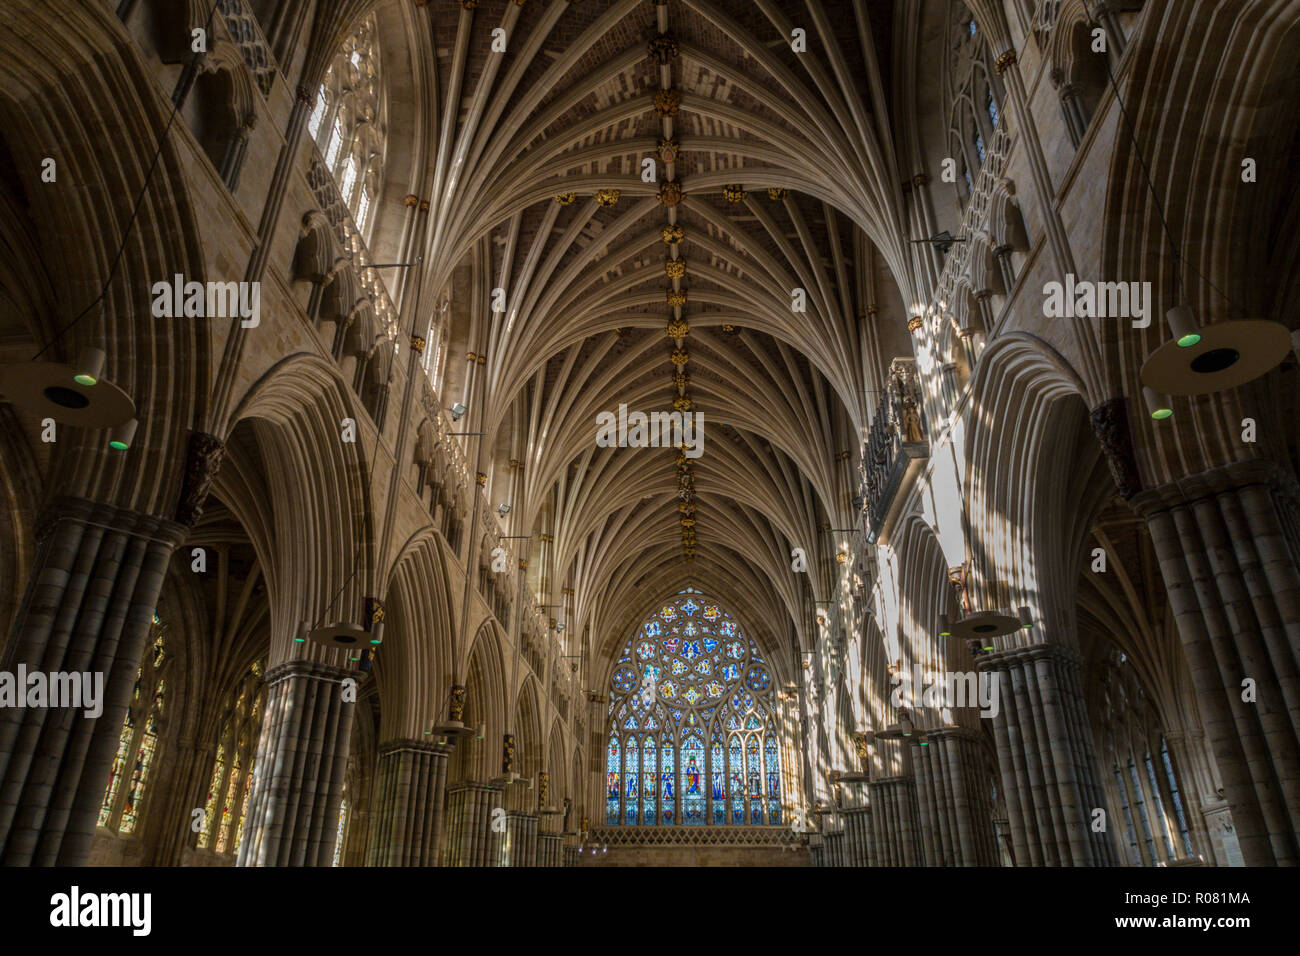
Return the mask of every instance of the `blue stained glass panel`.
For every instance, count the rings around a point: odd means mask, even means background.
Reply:
[[[696,735],[687,736],[682,749],[683,768],[681,780],[684,823],[698,825],[705,823],[705,754],[702,740]]]
[[[725,757],[720,737],[715,737],[712,745],[711,756],[713,815],[713,822],[716,826],[726,823],[726,772]]]
[[[657,782],[658,784],[656,741],[654,735],[647,735],[642,746],[642,819],[645,825],[654,825],[658,823],[657,796]]]
[[[773,824],[781,823],[780,784],[778,761],[778,748],[774,737],[769,734],[764,742],[764,753],[767,782],[767,791],[769,810],[769,822]]]
[[[730,791],[732,812],[731,821],[735,824],[743,824],[745,820],[745,805],[743,771],[744,767],[742,745],[739,735],[733,735],[730,740],[728,759],[728,782]]]
[[[608,715],[613,730],[607,755],[607,824],[631,825],[773,824],[781,821],[778,742],[773,719],[773,679],[753,643],[721,606],[692,600],[685,591],[661,606],[629,639],[611,677]],[[642,676],[654,677],[664,708],[648,707],[641,694]]]
[[[620,822],[620,812],[619,808],[621,787],[620,780],[620,744],[617,736],[611,735],[607,755],[607,814],[606,819],[607,825],[614,825]]]
[[[662,820],[665,825],[670,825],[676,822],[675,817],[676,786],[675,775],[674,750],[671,742],[666,740],[662,748],[661,757],[661,773],[660,796]]]

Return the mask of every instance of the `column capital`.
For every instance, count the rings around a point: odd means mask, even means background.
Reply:
[[[1176,507],[1255,485],[1266,486],[1269,490],[1293,499],[1300,499],[1300,488],[1293,477],[1286,473],[1273,461],[1266,459],[1252,459],[1229,463],[1195,474],[1177,478],[1170,482],[1141,492],[1130,500],[1131,507],[1145,518]]]
[[[37,520],[34,537],[38,543],[50,535],[59,523],[69,521],[98,526],[132,536],[148,538],[171,548],[178,548],[188,534],[188,527],[169,519],[145,514],[106,503],[70,496],[59,496],[50,501],[42,510]]]
[[[379,758],[402,752],[410,752],[444,757],[448,755],[450,748],[445,744],[407,738],[395,738],[380,744],[377,750]]]
[[[264,680],[269,686],[291,678],[298,677],[339,683],[346,676],[360,681],[362,675],[354,671],[314,661],[300,659],[283,662],[268,669]]]

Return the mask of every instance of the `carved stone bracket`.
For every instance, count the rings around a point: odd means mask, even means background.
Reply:
[[[1127,500],[1143,490],[1133,446],[1127,413],[1127,402],[1122,396],[1107,401],[1093,409],[1091,415],[1091,424],[1101,446],[1121,496]]]
[[[191,528],[201,515],[213,481],[224,456],[224,443],[216,436],[203,432],[193,431],[190,435],[187,451],[185,470],[180,498],[175,514],[175,521]]]

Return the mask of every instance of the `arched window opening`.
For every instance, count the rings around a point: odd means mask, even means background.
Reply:
[[[373,205],[380,189],[386,144],[387,106],[375,18],[373,14],[364,20],[356,33],[345,43],[332,63],[319,90],[307,125],[338,188],[339,194],[360,234],[365,238],[372,234]]]
[[[954,3],[950,31],[949,53],[944,88],[949,126],[948,138],[953,157],[961,166],[965,192],[957,187],[959,202],[963,207],[974,192],[980,169],[986,160],[994,134],[1001,122],[1002,83],[995,70],[993,52],[969,10],[962,3]]]
[[[263,682],[264,663],[258,662],[251,666],[233,693],[224,713],[218,737],[217,749],[205,803],[204,826],[197,837],[196,848],[224,856],[236,855],[241,841],[255,772],[254,762],[264,704],[265,690]]]
[[[1116,649],[1105,662],[1102,678],[1103,715],[1100,736],[1114,803],[1123,821],[1119,843],[1129,865],[1152,866],[1197,856],[1189,826],[1178,775],[1156,707],[1142,687],[1127,656]]]
[[[783,822],[780,749],[772,697],[773,675],[755,646],[727,611],[699,592],[687,588],[645,620],[625,646],[611,678],[606,761],[606,824],[631,826],[718,825],[775,825]]]
[[[147,799],[155,765],[166,690],[165,676],[170,657],[165,648],[166,626],[155,612],[147,647],[139,669],[132,697],[119,738],[119,746],[111,766],[97,824],[112,833],[131,834],[136,831]]]

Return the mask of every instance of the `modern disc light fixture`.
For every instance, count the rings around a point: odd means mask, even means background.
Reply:
[[[61,424],[97,429],[116,429],[110,440],[110,447],[119,450],[128,448],[136,428],[134,403],[126,392],[103,377],[106,360],[105,352],[96,348],[83,348],[71,364],[35,360],[0,368],[0,393],[4,399],[26,409],[42,419],[50,418]]]
[[[1176,306],[1167,315],[1173,338],[1150,355],[1142,367],[1140,376],[1152,418],[1168,418],[1172,411],[1160,415],[1152,405],[1151,391],[1161,398],[1167,395],[1191,396],[1226,390],[1245,384],[1263,375],[1283,361],[1292,347],[1292,334],[1283,324],[1267,320],[1255,319],[1230,320],[1199,328],[1192,310],[1185,306]]]
[[[957,621],[946,626],[941,619],[941,636],[950,636],[964,641],[977,639],[985,650],[993,650],[991,643],[992,638],[1007,635],[1025,627],[1033,627],[1026,608],[1020,608],[1020,615],[1014,615],[1002,610],[976,611]],[[1025,620],[1030,622],[1027,626]]]
[[[1228,320],[1201,327],[1189,306],[1177,305],[1166,314],[1173,338],[1154,351],[1143,364],[1139,375],[1150,417],[1160,422],[1174,415],[1168,396],[1191,396],[1223,391],[1240,386],[1260,377],[1282,362],[1292,345],[1292,332],[1280,323],[1256,318]],[[1173,259],[1173,292],[1176,300],[1180,291],[1179,272],[1184,261],[1173,235],[1108,59],[1102,58],[1133,149],[1141,164],[1150,194]],[[1230,306],[1237,307],[1232,299],[1199,272],[1195,273]],[[1086,0],[1083,8],[1090,28],[1099,26]]]

